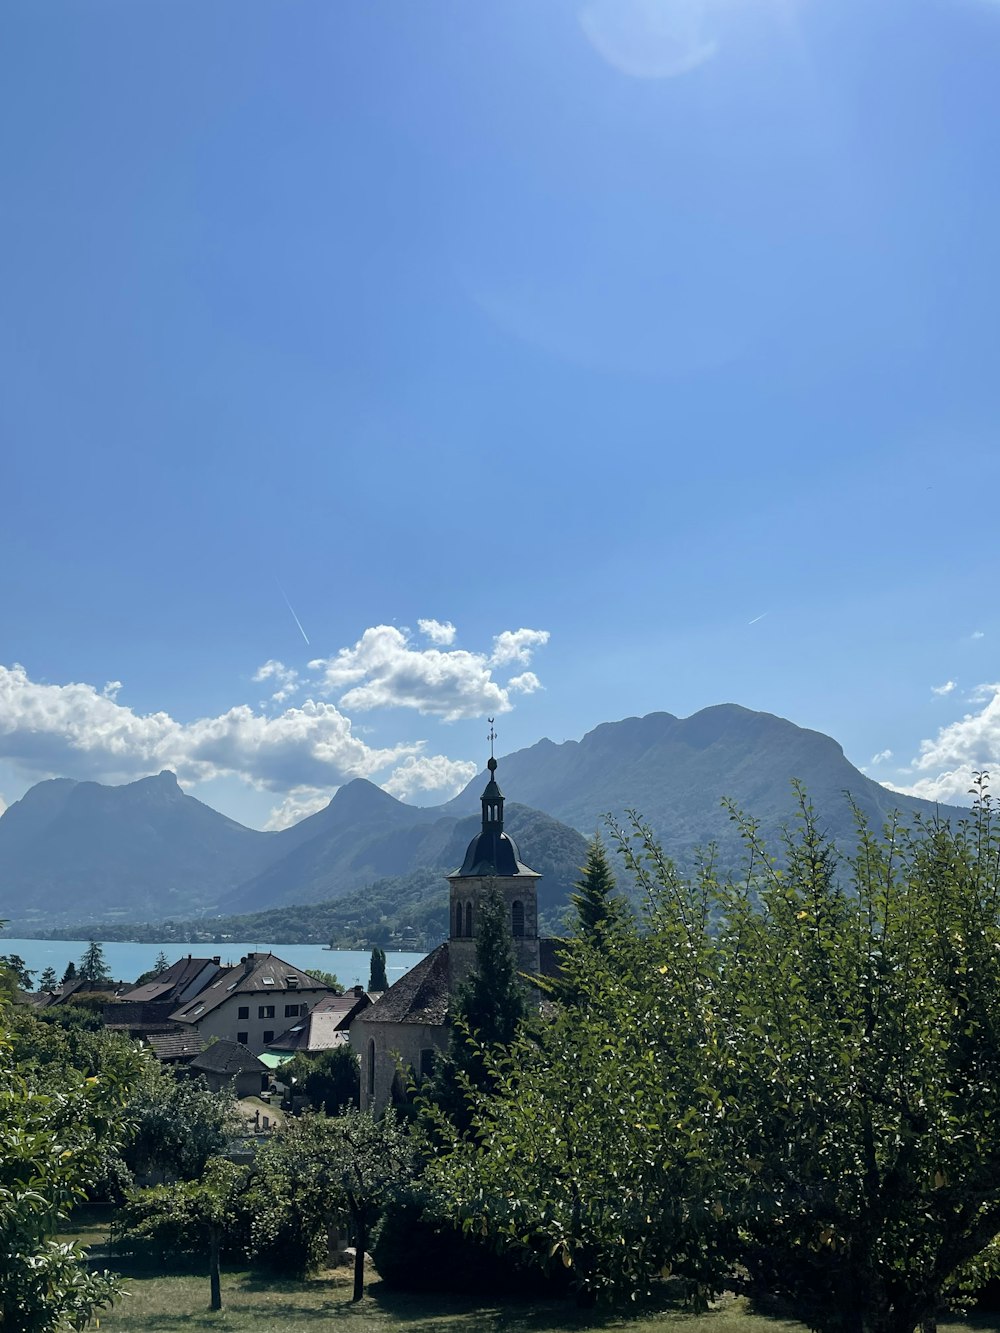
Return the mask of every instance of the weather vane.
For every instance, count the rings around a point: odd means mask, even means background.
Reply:
[[[490,724],[490,731],[488,735],[491,748],[491,760],[494,756],[494,744],[496,737],[494,726],[494,718],[491,716],[488,720]]]

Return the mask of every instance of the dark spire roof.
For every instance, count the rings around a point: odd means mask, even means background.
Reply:
[[[481,798],[482,810],[482,830],[470,842],[462,865],[456,877],[478,877],[489,876],[506,877],[535,873],[520,862],[517,846],[503,828],[504,797],[496,781],[497,762],[492,753],[488,762],[490,777]]]

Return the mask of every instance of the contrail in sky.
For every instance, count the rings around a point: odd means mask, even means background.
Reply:
[[[763,619],[763,618],[769,613],[765,612],[751,620],[747,625],[752,625]]]
[[[311,646],[310,641],[279,580],[275,576],[275,581],[284,599],[289,610],[307,645]]]

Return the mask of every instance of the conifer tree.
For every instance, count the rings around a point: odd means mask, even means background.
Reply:
[[[480,907],[475,964],[459,990],[450,1016],[451,1024],[448,1053],[438,1061],[432,1078],[425,1088],[425,1125],[434,1138],[436,1112],[464,1136],[472,1125],[468,1089],[490,1092],[494,1083],[488,1057],[511,1045],[528,1013],[526,993],[517,972],[505,908],[497,892],[486,896]]]
[[[39,979],[39,990],[55,990],[58,984],[56,973],[52,967],[48,966],[43,970]]]
[[[61,982],[64,986],[77,980],[77,970],[74,962],[70,959],[64,972]]]
[[[389,988],[386,971],[386,956],[384,950],[377,945],[372,948],[370,963],[370,976],[368,986],[369,992],[383,992]]]
[[[616,920],[620,920],[622,909],[621,901],[615,894],[615,882],[600,835],[596,834],[588,846],[588,856],[580,878],[574,886],[576,891],[569,897],[575,911],[572,933],[598,943],[600,937]]]
[[[102,945],[95,940],[91,940],[81,959],[79,967],[79,975],[88,982],[95,983],[108,980],[110,976],[104,954]]]
[[[170,965],[167,957],[162,949],[158,953],[154,963],[154,975],[158,976],[167,970]]]

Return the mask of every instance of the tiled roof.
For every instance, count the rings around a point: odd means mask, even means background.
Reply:
[[[234,1076],[239,1073],[251,1070],[260,1072],[266,1068],[259,1059],[240,1043],[223,1040],[219,1040],[210,1044],[190,1062],[190,1068],[194,1071],[202,1071]]]
[[[201,1051],[205,1043],[197,1034],[189,1031],[171,1031],[173,1032],[151,1033],[143,1037],[159,1060],[164,1061],[187,1059],[196,1055]]]
[[[179,1022],[195,1022],[227,1000],[232,994],[288,994],[292,992],[328,992],[328,987],[300,969],[269,953],[250,953],[239,964],[221,970],[207,987],[173,1013],[172,1017]]]
[[[442,1025],[447,1017],[449,994],[449,944],[443,943],[397,981],[369,1008],[360,1017],[364,1023],[384,1022]]]
[[[217,958],[196,958],[189,955],[178,960],[157,976],[139,986],[134,986],[122,993],[122,998],[138,1001],[151,1001],[171,998],[175,1000],[205,971],[214,965],[218,967]]]

